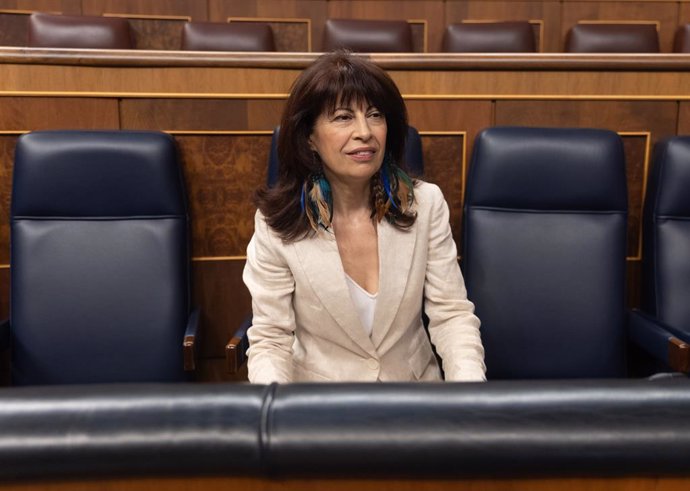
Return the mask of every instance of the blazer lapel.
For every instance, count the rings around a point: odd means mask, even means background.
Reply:
[[[364,331],[350,295],[335,238],[331,233],[322,231],[318,235],[295,242],[294,245],[298,258],[314,292],[324,307],[353,341],[369,354],[375,355],[375,348],[371,340]]]
[[[373,323],[373,329],[371,338],[375,346],[379,346],[381,342],[391,328],[394,319],[400,307],[410,272],[417,235],[415,226],[406,231],[398,229],[383,220],[378,227],[379,267],[379,289]]]

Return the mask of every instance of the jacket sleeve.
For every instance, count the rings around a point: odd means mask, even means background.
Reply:
[[[284,246],[280,238],[273,234],[260,211],[257,211],[255,218],[255,231],[247,250],[247,259],[243,274],[243,279],[251,294],[253,319],[252,324],[248,331],[249,346],[248,355],[248,376],[251,383],[269,384],[273,382],[288,383],[292,381],[292,355],[293,335],[295,328],[295,318],[292,301],[295,284],[292,273],[282,253]]]
[[[467,293],[457,258],[457,250],[450,227],[448,207],[439,188],[431,184],[430,202],[429,244],[424,293],[425,299],[425,311],[429,319],[429,332],[431,340],[442,359],[446,381],[486,381],[485,373],[484,353],[479,330],[480,322],[474,313],[474,306],[467,298]]]

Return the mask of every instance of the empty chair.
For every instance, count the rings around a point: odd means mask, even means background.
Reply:
[[[492,379],[617,377],[625,374],[625,315],[627,190],[622,140],[616,133],[607,130],[498,127],[484,130],[477,138],[468,179],[463,221],[464,233],[463,267],[469,299],[475,303],[486,354],[487,378]]]
[[[113,17],[87,16],[56,15],[41,13],[34,13],[29,16],[28,33],[28,47],[76,48],[105,49],[130,49],[135,47],[129,23],[126,19]]]
[[[685,24],[678,27],[675,34],[674,45],[674,52],[683,53],[690,53],[690,24]]]
[[[11,217],[11,293],[10,322],[3,325],[5,340],[10,329],[13,384],[20,385],[110,382],[185,381],[183,356],[189,369],[193,367],[193,347],[199,313],[190,311],[190,302],[187,210],[183,183],[172,137],[158,132],[118,132],[58,131],[30,133],[19,138],[16,148]],[[183,342],[190,347],[183,351]]]
[[[404,156],[405,160],[402,164],[403,168],[411,175],[417,177],[422,177],[424,172],[424,166],[421,137],[415,127],[408,126],[407,138],[405,144],[405,152]],[[276,127],[272,137],[269,157],[267,177],[267,184],[271,187],[277,183],[279,175],[279,160],[277,148],[278,148],[278,140],[280,133],[280,128]]]
[[[444,34],[442,50],[446,52],[536,52],[537,50],[532,27],[528,21],[512,21],[510,22],[495,22],[461,23],[448,25]]]
[[[402,20],[370,20],[348,19],[329,19],[325,23],[323,52],[343,48],[359,52],[413,52],[412,32],[409,24]]]
[[[682,372],[690,372],[690,268],[690,159],[690,136],[671,138],[656,145],[654,156],[654,164],[647,188],[643,216],[643,249],[641,311],[633,312],[630,317],[630,329],[633,340],[655,358],[658,363],[654,369],[670,369]]]
[[[276,51],[276,47],[272,28],[269,24],[237,22],[225,23],[203,22],[187,22],[184,26],[182,37],[182,50],[211,51]]]
[[[660,51],[658,34],[655,24],[580,23],[572,27],[568,33],[566,39],[565,51],[577,53],[656,53]]]

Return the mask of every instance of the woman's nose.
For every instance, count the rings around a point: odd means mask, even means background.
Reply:
[[[355,119],[355,131],[353,136],[356,138],[359,138],[363,140],[369,139],[371,132],[368,121],[365,114],[358,114]]]

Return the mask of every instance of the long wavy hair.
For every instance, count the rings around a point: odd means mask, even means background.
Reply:
[[[278,181],[274,187],[263,186],[256,192],[256,202],[271,227],[287,242],[298,240],[330,225],[332,203],[326,201],[331,197],[325,196],[326,202],[317,204],[309,203],[310,197],[322,191],[315,188],[324,177],[316,178],[322,174],[322,163],[314,154],[308,143],[318,117],[325,112],[332,114],[338,105],[348,106],[352,103],[374,106],[383,113],[387,123],[386,154],[381,170],[372,177],[370,198],[372,218],[380,221],[384,218],[399,229],[409,228],[416,220],[414,209],[414,182],[402,169],[404,165],[403,158],[408,123],[406,107],[397,86],[385,71],[364,58],[345,51],[337,51],[322,55],[299,75],[293,85],[282,116],[277,150],[280,163]]]

